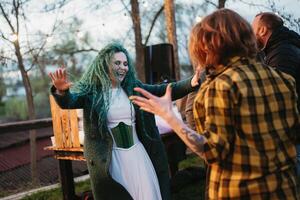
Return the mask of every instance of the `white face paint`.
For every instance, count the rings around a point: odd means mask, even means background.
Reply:
[[[110,76],[112,83],[113,86],[115,86],[119,83],[121,83],[124,79],[128,71],[128,63],[126,55],[122,52],[117,52],[119,53],[115,53],[112,59],[111,64],[110,72]]]

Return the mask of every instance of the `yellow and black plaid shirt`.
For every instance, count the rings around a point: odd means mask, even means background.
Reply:
[[[204,148],[203,156],[210,168],[208,195],[209,199],[297,199],[295,174],[296,150],[292,140],[292,131],[299,122],[299,116],[296,104],[296,96],[294,79],[287,75],[276,71],[253,60],[244,58],[234,57],[228,66],[216,73],[208,76],[206,81],[202,85],[195,100],[193,109],[198,132],[203,134],[207,139]]]

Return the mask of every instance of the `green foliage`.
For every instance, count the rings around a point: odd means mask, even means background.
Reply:
[[[180,162],[178,168],[179,166],[179,170],[189,167],[194,166],[204,166],[204,164],[203,160],[199,158],[199,157],[194,154],[190,154],[186,157],[188,158]]]
[[[74,40],[69,40],[62,44],[59,44],[55,46],[54,52],[57,54],[66,54],[70,52],[76,51],[78,48],[78,47],[75,40],[73,39]]]
[[[2,98],[6,95],[6,86],[3,80],[3,78],[4,77],[0,76],[0,104],[2,102]]]
[[[0,107],[0,116],[6,115],[5,114],[5,105],[3,102],[3,106],[1,102]]]
[[[47,191],[39,192],[38,192],[24,198],[21,199],[23,200],[61,200],[62,198],[62,193],[61,188],[57,188],[55,189]],[[75,188],[76,194],[80,194],[84,192],[85,191],[91,190],[90,183],[89,179],[75,184]]]
[[[42,93],[48,92],[48,84],[49,80],[44,80],[43,78],[39,77],[33,77],[35,78],[30,78],[31,85],[33,93],[33,94]]]
[[[39,93],[34,96],[34,100],[35,110],[37,118],[43,118],[50,117],[50,109],[49,96],[48,89],[47,87],[46,92]]]
[[[24,120],[28,118],[28,111],[26,101],[24,98],[25,97],[13,97],[9,99],[5,102],[5,112],[6,118],[13,120]]]
[[[58,200],[62,199],[62,192],[60,188],[59,189],[55,189],[48,191],[38,192],[24,198],[21,199],[23,200]]]
[[[84,181],[77,183],[75,189],[78,194],[85,191],[91,190],[90,180],[85,180],[87,181]]]
[[[0,198],[7,196],[11,195],[10,194],[9,192],[3,190],[1,191],[0,192]]]

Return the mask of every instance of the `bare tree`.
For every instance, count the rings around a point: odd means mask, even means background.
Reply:
[[[10,42],[14,47],[15,51],[15,55],[17,59],[18,67],[21,73],[23,84],[25,89],[29,119],[36,119],[35,112],[32,90],[30,82],[28,75],[28,71],[25,68],[23,57],[21,51],[19,39],[20,29],[20,23],[21,13],[22,7],[25,2],[18,0],[13,0],[11,4],[6,1],[6,6],[11,5],[11,9],[4,8],[4,3],[0,3],[1,14],[5,20],[9,27],[12,35],[14,36],[13,40],[6,38],[2,32],[2,38]],[[37,185],[38,181],[37,175],[36,154],[36,132],[32,130],[30,133],[31,158],[31,168],[33,185]],[[6,12],[9,11],[11,12]]]
[[[218,4],[214,3],[214,1],[210,0],[205,0],[206,3],[211,5],[218,9],[225,8],[225,4],[227,0],[218,0]]]
[[[157,12],[156,12],[152,21],[151,24],[150,28],[144,43],[145,47],[147,45],[152,32],[153,28],[155,24],[155,23],[160,15],[164,9],[164,6],[161,6]]]
[[[135,65],[136,65],[137,72],[138,76],[139,79],[144,82],[145,80],[144,58],[145,57],[144,52],[144,46],[142,42],[141,22],[140,17],[139,5],[138,0],[130,0],[131,6],[131,10],[130,12],[133,24],[134,33],[135,39],[136,61]]]
[[[166,20],[167,32],[168,40],[173,46],[174,61],[175,67],[175,76],[177,80],[180,80],[180,66],[178,53],[178,49],[176,31],[175,13],[174,4],[174,0],[165,0],[165,6],[164,4]]]
[[[287,27],[291,28],[298,32],[299,34],[300,30],[300,18],[294,17],[296,16],[287,11],[285,7],[281,7],[273,0],[268,0],[266,4],[258,3],[248,0],[238,0],[242,3],[249,6],[250,7],[254,7],[266,10],[266,11],[273,12],[279,15],[285,22]],[[300,2],[299,0],[296,1]]]
[[[29,76],[29,72],[33,67],[36,63],[36,59],[42,51],[46,43],[46,41],[41,42],[38,47],[34,48],[30,47],[30,42],[28,42],[27,47],[27,51],[22,50],[21,41],[20,35],[25,34],[26,26],[26,14],[24,9],[25,5],[31,0],[14,0],[6,1],[2,0],[0,3],[0,17],[2,17],[7,26],[10,33],[5,33],[0,30],[0,37],[6,41],[13,50],[15,54],[15,58],[11,57],[6,59],[9,59],[16,62],[19,70],[21,74],[23,85],[25,90],[27,107],[28,111],[28,119],[36,119],[36,114],[34,104],[33,96],[33,92]],[[36,160],[36,131],[31,129],[30,134],[31,169],[32,177],[32,181],[33,185],[37,185],[39,181],[38,180]],[[25,66],[24,55],[26,54],[32,54],[32,62],[31,66]],[[57,7],[61,7],[65,4],[66,0],[58,0],[56,4],[52,4]],[[23,31],[21,34],[21,30]],[[36,51],[36,53],[32,53]]]
[[[144,61],[145,57],[144,52],[144,48],[147,44],[151,35],[154,26],[159,16],[162,12],[165,6],[161,6],[156,13],[155,13],[153,18],[150,23],[151,24],[147,34],[146,35],[144,43],[143,40],[141,24],[141,20],[140,13],[139,4],[138,0],[130,0],[131,10],[129,10],[128,6],[125,4],[123,0],[121,0],[122,3],[127,11],[130,15],[132,20],[134,32],[136,57],[135,63],[138,76],[139,79],[144,82],[145,80],[145,76]]]
[[[2,38],[10,42],[14,47],[15,51],[15,55],[17,59],[18,65],[18,67],[21,73],[23,82],[25,88],[26,94],[27,104],[29,115],[29,119],[35,119],[35,112],[34,108],[33,97],[30,82],[28,75],[28,71],[25,68],[24,62],[20,47],[19,37],[20,23],[19,25],[21,6],[22,8],[23,4],[20,0],[13,0],[12,3],[11,11],[7,12],[8,9],[5,9],[3,3],[0,3],[0,5],[1,13],[5,20],[9,26],[11,33],[12,36],[14,37],[13,40],[6,38],[2,32]],[[13,24],[13,19],[11,18],[14,18],[15,24]],[[6,3],[6,5],[8,4],[10,3]],[[11,15],[9,14],[12,13]]]
[[[226,0],[218,0],[218,9],[224,8],[225,6]]]
[[[283,8],[278,7],[274,1],[275,0],[269,0],[268,3],[269,1],[270,10],[273,12],[278,14],[285,22],[286,26],[289,26],[287,27],[292,28],[299,33],[300,33],[300,18],[297,18],[292,14],[288,12]]]

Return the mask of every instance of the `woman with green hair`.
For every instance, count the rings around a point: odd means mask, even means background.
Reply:
[[[82,76],[80,80],[70,89],[71,84],[67,79],[66,70],[61,68],[57,69],[54,73],[49,74],[52,80],[53,85],[51,92],[59,106],[64,109],[75,109],[82,108],[84,117],[84,130],[85,134],[84,143],[84,155],[86,159],[94,198],[98,200],[113,200],[122,199],[149,200],[170,199],[170,191],[167,159],[165,150],[155,123],[154,115],[150,113],[142,111],[131,103],[128,97],[132,95],[140,95],[134,91],[134,87],[141,87],[153,94],[160,96],[164,94],[167,86],[166,84],[156,85],[149,85],[141,83],[136,77],[136,73],[130,57],[126,49],[121,45],[117,43],[109,44],[100,51],[95,59]],[[178,82],[173,84],[173,100],[180,98],[192,91],[198,86],[198,79],[199,75],[197,72],[194,77]]]

